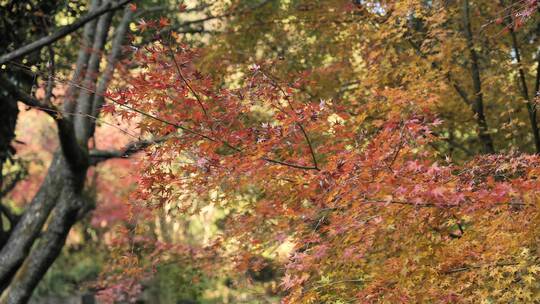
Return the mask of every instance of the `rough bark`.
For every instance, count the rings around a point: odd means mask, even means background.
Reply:
[[[34,241],[40,232],[50,212],[56,203],[60,193],[62,183],[68,175],[68,167],[64,158],[58,151],[54,157],[47,174],[37,194],[28,206],[17,224],[12,231],[6,245],[1,248],[0,255],[0,288],[3,290],[8,286],[13,276],[26,257]]]
[[[89,60],[83,85],[84,89],[81,89],[77,104],[76,114],[74,118],[76,136],[80,143],[84,145],[90,136],[89,121],[94,117],[90,117],[92,114],[92,102],[95,90],[99,72],[99,67],[102,56],[102,51],[106,42],[112,16],[111,12],[100,17],[96,26],[95,31],[96,32],[92,49],[93,50]]]
[[[48,224],[47,229],[40,238],[39,242],[25,261],[17,273],[14,279],[15,284],[13,284],[8,293],[5,302],[9,304],[25,303],[30,299],[32,292],[59,254],[64,244],[70,228],[75,224],[79,210],[84,207],[84,201],[79,195],[77,189],[81,186],[73,183],[67,183],[63,188],[60,194],[57,205],[51,215],[51,220]]]
[[[76,109],[76,105],[75,101],[77,98],[79,90],[78,86],[83,80],[88,63],[94,38],[95,31],[94,31],[97,21],[94,19],[86,24],[83,31],[81,45],[73,74],[71,79],[71,83],[66,92],[64,99],[64,112],[71,121],[73,117],[72,115]],[[99,6],[100,0],[92,0],[90,8],[91,12]]]

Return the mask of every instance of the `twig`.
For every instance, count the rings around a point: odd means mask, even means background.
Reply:
[[[201,99],[197,93],[195,91],[190,84],[183,75],[180,67],[173,51],[172,48],[168,42],[165,43],[165,44],[169,50],[170,54],[171,57],[175,65],[178,75],[189,89],[191,92],[195,97],[205,116],[209,122],[211,122],[210,118],[203,104]]]
[[[475,269],[479,269],[486,266],[487,265],[470,265],[472,266],[467,266],[451,269],[447,271],[441,272],[444,274],[451,274],[468,271]],[[502,267],[519,265],[519,263],[498,263],[494,265],[488,265],[488,267]]]
[[[89,151],[90,163],[92,165],[96,165],[101,162],[114,158],[127,158],[136,153],[141,151],[150,146],[161,143],[173,137],[169,135],[153,139],[146,140],[142,140],[128,143],[125,147],[119,150],[93,150]]]
[[[270,74],[266,72],[261,69],[261,73],[269,79],[270,79],[271,84],[281,92],[284,96],[284,97],[292,111],[296,113],[295,109],[290,101],[290,97],[285,91],[274,77]],[[313,164],[312,168],[318,171],[320,170],[317,162],[314,149],[311,141],[308,135],[303,126],[300,122],[296,122],[296,123],[299,127],[300,128],[307,143],[309,148],[313,163]]]

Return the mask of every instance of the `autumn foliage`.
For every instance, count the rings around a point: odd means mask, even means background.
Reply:
[[[197,256],[191,262],[206,265],[226,261],[242,272],[262,269],[261,256],[271,256],[277,247],[289,247],[289,259],[283,262],[280,287],[285,303],[429,303],[475,302],[479,300],[520,303],[537,301],[540,295],[537,281],[540,275],[538,260],[540,161],[537,155],[511,151],[453,159],[450,153],[440,153],[445,146],[444,132],[463,111],[474,118],[467,121],[480,137],[479,150],[489,151],[490,147],[506,145],[479,120],[478,102],[470,101],[470,106],[449,109],[448,98],[460,98],[458,88],[468,76],[459,71],[465,67],[449,64],[454,51],[469,52],[466,40],[449,24],[461,8],[422,10],[421,1],[415,1],[421,33],[410,34],[410,28],[397,26],[399,19],[415,5],[405,1],[393,4],[382,1],[370,14],[381,26],[361,22],[364,31],[359,52],[369,72],[362,75],[359,93],[332,98],[309,94],[324,86],[324,81],[316,78],[349,75],[347,63],[338,61],[329,66],[284,73],[282,59],[261,59],[245,64],[232,85],[222,85],[226,76],[201,72],[206,52],[184,45],[176,34],[158,36],[156,42],[136,51],[131,59],[140,68],[126,80],[126,85],[110,91],[105,111],[127,119],[139,117],[138,126],[144,135],[166,139],[146,152],[141,175],[133,201],[152,210],[195,214],[209,206],[226,210],[222,232],[202,248],[174,249]],[[515,18],[516,26],[504,31],[515,31],[535,17],[536,2],[530,1]],[[344,4],[333,11],[333,18],[369,12],[370,6]],[[140,22],[140,30],[159,32],[168,22]],[[498,76],[486,76],[487,83],[496,84],[503,80]],[[505,21],[496,20],[487,30],[501,31],[505,28],[492,29]],[[346,37],[354,37],[354,31],[343,31]],[[428,40],[416,46],[421,34]],[[475,91],[474,85],[464,89]]]
[[[102,2],[102,6],[126,4],[121,21],[110,12],[85,25],[74,75],[69,79],[72,51],[68,39],[61,49],[53,38],[47,45],[49,54],[33,49],[32,43],[3,55],[1,95],[19,121],[15,142],[11,123],[2,172],[8,182],[2,182],[2,253],[2,299],[21,304],[53,284],[55,268],[78,263],[77,258],[85,255],[81,272],[66,294],[83,285],[105,303],[141,301],[150,294],[164,303],[190,300],[303,303],[540,303],[540,132],[537,109],[540,98],[540,8],[538,0],[397,0],[187,1],[150,8],[150,2]],[[63,18],[72,8],[67,4],[46,18]],[[19,8],[24,16],[33,8]],[[72,28],[70,39],[79,40]],[[28,80],[28,89],[17,77]],[[161,13],[174,5],[174,12]],[[116,33],[109,42],[107,32]]]

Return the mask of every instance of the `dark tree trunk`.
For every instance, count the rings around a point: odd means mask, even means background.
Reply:
[[[6,161],[15,151],[11,144],[15,136],[15,128],[18,114],[18,110],[16,102],[6,97],[5,100],[0,102],[0,176],[0,206],[2,203],[2,197],[7,191],[8,186],[4,185],[3,166]],[[5,230],[4,227],[5,226],[2,218],[2,214],[0,214],[0,248],[4,245],[9,236],[9,229]],[[2,211],[6,210],[7,207],[2,205]]]
[[[100,65],[116,9],[130,1],[128,0],[111,1],[93,0],[88,15],[95,17],[84,22],[84,32],[76,67],[62,111],[46,101],[40,101],[1,74],[0,93],[6,92],[6,97],[0,95],[0,160],[4,160],[9,154],[9,145],[14,136],[14,129],[17,113],[16,100],[21,101],[27,105],[41,109],[55,120],[61,148],[56,152],[40,189],[11,230],[0,250],[0,303],[27,303],[34,289],[60,253],[71,227],[86,213],[91,209],[92,204],[84,200],[82,195],[88,168],[100,161],[91,161],[87,143],[95,131],[95,120],[88,117],[97,117],[103,101],[102,96],[106,89],[119,58],[133,12],[128,8],[124,8],[124,15],[117,25],[105,71],[99,72]],[[38,41],[51,41],[45,45],[49,45],[71,28],[67,26]],[[13,51],[7,55],[17,58],[34,49],[34,43],[19,48],[25,52]],[[64,112],[72,113],[75,108],[80,115],[74,116],[57,114]],[[91,93],[79,88],[82,81],[84,87],[96,90]],[[81,24],[82,17],[76,23]]]
[[[493,140],[489,133],[489,129],[484,110],[484,103],[479,58],[474,45],[474,39],[471,25],[469,0],[463,0],[463,10],[464,28],[469,54],[471,69],[471,74],[474,92],[474,101],[472,105],[478,128],[479,138],[483,146],[483,153],[494,153],[495,151]]]
[[[2,173],[2,169],[4,162],[15,152],[11,144],[15,136],[15,128],[18,114],[18,110],[16,101],[12,99],[5,97],[1,97],[2,101],[0,103],[0,170],[0,189],[2,189],[3,181]]]

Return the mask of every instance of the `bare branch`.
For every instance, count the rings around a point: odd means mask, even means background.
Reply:
[[[265,72],[262,68],[261,70],[262,74],[270,80],[272,85],[280,91],[284,96],[284,98],[293,112],[296,112],[290,100],[290,97],[281,86],[276,78],[277,77],[272,76],[269,72]],[[318,164],[316,158],[314,149],[311,141],[308,135],[303,126],[300,122],[295,123],[298,125],[304,137],[309,148],[313,163],[313,167],[309,167],[309,169],[313,169],[319,171]]]
[[[308,145],[312,159],[313,163],[313,167],[319,170],[318,165],[315,154],[314,150],[313,145],[307,133],[302,125],[303,124],[298,123],[298,125],[300,128]]]
[[[44,37],[6,54],[0,56],[0,64],[4,64],[10,61],[26,55],[58,40],[75,31],[89,22],[99,17],[104,14],[115,10],[123,6],[133,0],[123,0],[113,5],[108,2],[104,4],[94,11],[90,12],[73,23],[61,28],[56,32],[48,36]]]
[[[273,163],[297,169],[308,170],[315,170],[319,171],[320,169],[317,167],[309,166],[305,166],[287,162],[277,160],[264,157],[261,159],[267,162]]]
[[[64,98],[64,111],[68,113],[74,113],[76,108],[75,99],[76,101],[79,91],[79,84],[83,81],[90,56],[90,50],[93,43],[95,32],[95,26],[98,20],[94,20],[85,24],[80,47],[74,71]],[[90,11],[95,10],[99,4],[99,0],[92,0]],[[72,120],[72,116],[68,115],[68,119]]]
[[[77,101],[77,106],[76,113],[81,115],[74,116],[74,126],[77,139],[79,142],[86,144],[91,135],[91,121],[86,115],[91,115],[93,108],[93,102],[95,95],[96,83],[98,76],[100,65],[100,63],[107,38],[113,15],[112,12],[108,12],[99,18],[95,31],[96,32],[92,48],[93,52],[89,58],[88,65],[84,79],[83,86],[92,90],[81,91]]]
[[[164,37],[168,34],[177,30],[181,33],[185,33],[186,31],[180,29],[196,24],[200,24],[208,21],[222,19],[239,15],[246,14],[254,10],[261,8],[270,3],[277,0],[266,0],[252,7],[240,10],[234,11],[219,15],[211,15],[198,19],[189,21],[168,27],[160,30],[159,35],[155,35],[155,36],[149,40],[144,41],[138,45],[139,47],[156,41],[159,38],[154,38],[157,37]],[[186,33],[190,33],[189,29]]]
[[[47,78],[45,93],[44,104],[48,105],[51,103],[51,99],[53,96],[53,91],[55,84],[54,85],[55,65],[55,60],[54,62],[55,53],[53,48],[52,45],[48,45],[49,57],[49,61],[47,62],[47,66],[49,73],[48,77]]]
[[[22,102],[28,106],[36,108],[42,110],[54,119],[56,119],[57,113],[57,109],[53,106],[44,104],[32,96],[18,89],[18,88],[2,75],[0,75],[1,86],[4,87],[9,94],[16,99]]]
[[[145,14],[149,13],[153,13],[163,11],[169,11],[172,9],[171,6],[167,5],[157,5],[159,6],[147,7],[146,7],[142,9],[138,9],[136,14],[135,17],[140,17]],[[202,3],[192,8],[181,11],[184,13],[198,12],[199,13],[207,8],[208,8],[212,5],[208,3]]]
[[[443,274],[451,274],[469,271],[476,269],[479,269],[483,267],[501,267],[514,266],[520,264],[518,263],[512,262],[514,263],[498,263],[494,265],[489,266],[485,265],[484,266],[480,265],[465,266],[448,270],[443,272]]]
[[[126,8],[122,19],[116,30],[110,53],[107,62],[108,60],[107,66],[97,86],[92,107],[91,116],[98,117],[100,110],[103,105],[105,100],[103,96],[107,88],[112,77],[121,52],[122,46],[125,40],[126,34],[129,29],[129,23],[133,17],[133,12],[130,8]],[[91,124],[91,128],[95,129],[95,124]]]
[[[174,137],[169,135],[153,139],[136,141],[128,144],[123,148],[119,150],[93,150],[89,151],[90,163],[92,165],[96,165],[104,161],[115,158],[127,158],[134,154],[143,150],[150,146],[164,142],[169,139]]]
[[[382,200],[363,200],[362,203],[367,204],[395,205],[403,205],[417,208],[418,207],[436,208],[447,209],[463,207],[464,204],[439,204],[428,202],[418,202],[420,203],[410,201],[406,201],[392,200],[388,201]],[[495,203],[492,205],[499,206],[514,206],[512,207],[521,206],[535,206],[529,203],[511,202],[506,203]]]

